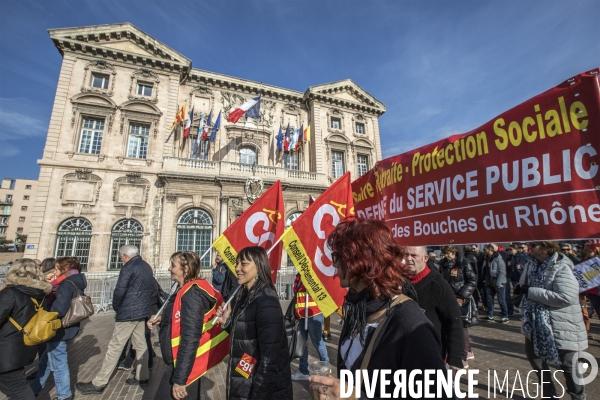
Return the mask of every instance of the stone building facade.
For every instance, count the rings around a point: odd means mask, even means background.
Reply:
[[[77,255],[90,272],[120,269],[115,250],[126,242],[140,246],[142,256],[158,269],[167,269],[170,256],[175,250],[190,250],[202,254],[226,227],[249,206],[254,196],[281,179],[288,223],[308,207],[309,194],[317,198],[338,176],[349,170],[354,178],[370,169],[381,158],[378,119],[385,111],[385,106],[349,79],[310,87],[304,93],[192,68],[192,61],[129,23],[48,30],[50,37],[63,58],[43,157],[39,161],[41,169],[28,242],[36,246],[25,254],[41,258],[52,256]],[[311,127],[311,141],[302,143],[297,151],[288,154],[277,149],[276,140],[280,127],[285,131],[289,123],[290,130]],[[226,121],[230,112],[249,99],[261,95],[260,119],[243,118],[235,124]],[[212,124],[221,111],[221,125],[213,142],[197,140],[198,127],[212,110]],[[181,127],[169,129],[179,109],[186,103],[186,120],[193,106],[191,135],[185,141]],[[203,259],[203,266],[209,267],[211,256]]]
[[[16,234],[28,235],[29,231],[29,225],[31,221],[33,213],[33,205],[35,200],[37,188],[37,181],[29,179],[21,179],[3,178],[0,188],[0,239],[6,239],[11,240],[16,243]]]

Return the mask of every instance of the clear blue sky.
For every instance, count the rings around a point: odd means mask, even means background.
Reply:
[[[38,179],[39,168],[36,162],[42,154],[62,59],[48,36],[46,29],[123,22],[130,22],[191,59],[194,67],[301,91],[313,85],[350,78],[386,105],[388,111],[379,119],[384,157],[395,155],[450,135],[470,131],[499,114],[581,72],[600,66],[599,16],[600,1],[336,1],[297,0],[275,1],[208,1],[98,0],[54,1],[0,0],[0,177],[22,177]]]

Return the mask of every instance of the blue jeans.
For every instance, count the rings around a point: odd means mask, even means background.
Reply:
[[[494,313],[494,298],[497,296],[501,311],[501,318],[508,318],[507,306],[505,296],[506,291],[505,287],[498,289],[492,286],[486,286],[486,290],[488,310],[488,317],[493,319]]]
[[[318,350],[320,361],[324,361],[329,362],[326,346],[323,340],[322,336],[324,320],[324,316],[321,314],[308,318],[308,332],[305,328],[305,319],[301,319],[299,322],[299,330],[308,345],[308,335],[317,350]],[[299,371],[307,376],[309,374],[308,367],[308,346],[300,359],[299,364]]]
[[[513,316],[515,312],[514,307],[511,300],[511,282],[509,279],[505,284],[504,288],[505,290],[505,302],[507,306],[507,311],[509,316]]]
[[[72,394],[70,384],[70,375],[68,363],[67,346],[66,340],[57,342],[48,342],[44,353],[40,359],[39,366],[36,379],[31,383],[31,387],[35,395],[40,393],[45,385],[49,377],[51,371],[54,372],[54,378],[58,399],[61,400],[68,398]]]

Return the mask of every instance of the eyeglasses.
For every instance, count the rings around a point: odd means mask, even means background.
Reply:
[[[567,252],[571,249],[566,248],[564,248],[560,250],[562,251],[560,252]]]

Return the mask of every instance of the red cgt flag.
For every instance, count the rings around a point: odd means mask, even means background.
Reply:
[[[251,246],[259,246],[269,250],[285,230],[283,215],[285,211],[282,192],[281,182],[279,180],[264,193],[230,226],[224,232],[212,245],[218,251],[229,268],[235,273],[237,255],[243,248]],[[271,270],[271,277],[275,284],[281,260],[281,242],[270,253],[269,259]]]
[[[343,303],[347,290],[340,286],[337,270],[333,265],[331,251],[326,242],[329,235],[341,220],[354,214],[354,205],[351,188],[350,173],[347,172],[313,202],[305,212],[300,215],[282,236],[282,241],[287,252],[300,274],[303,283],[310,295],[317,303],[323,314],[327,316],[334,312]]]

